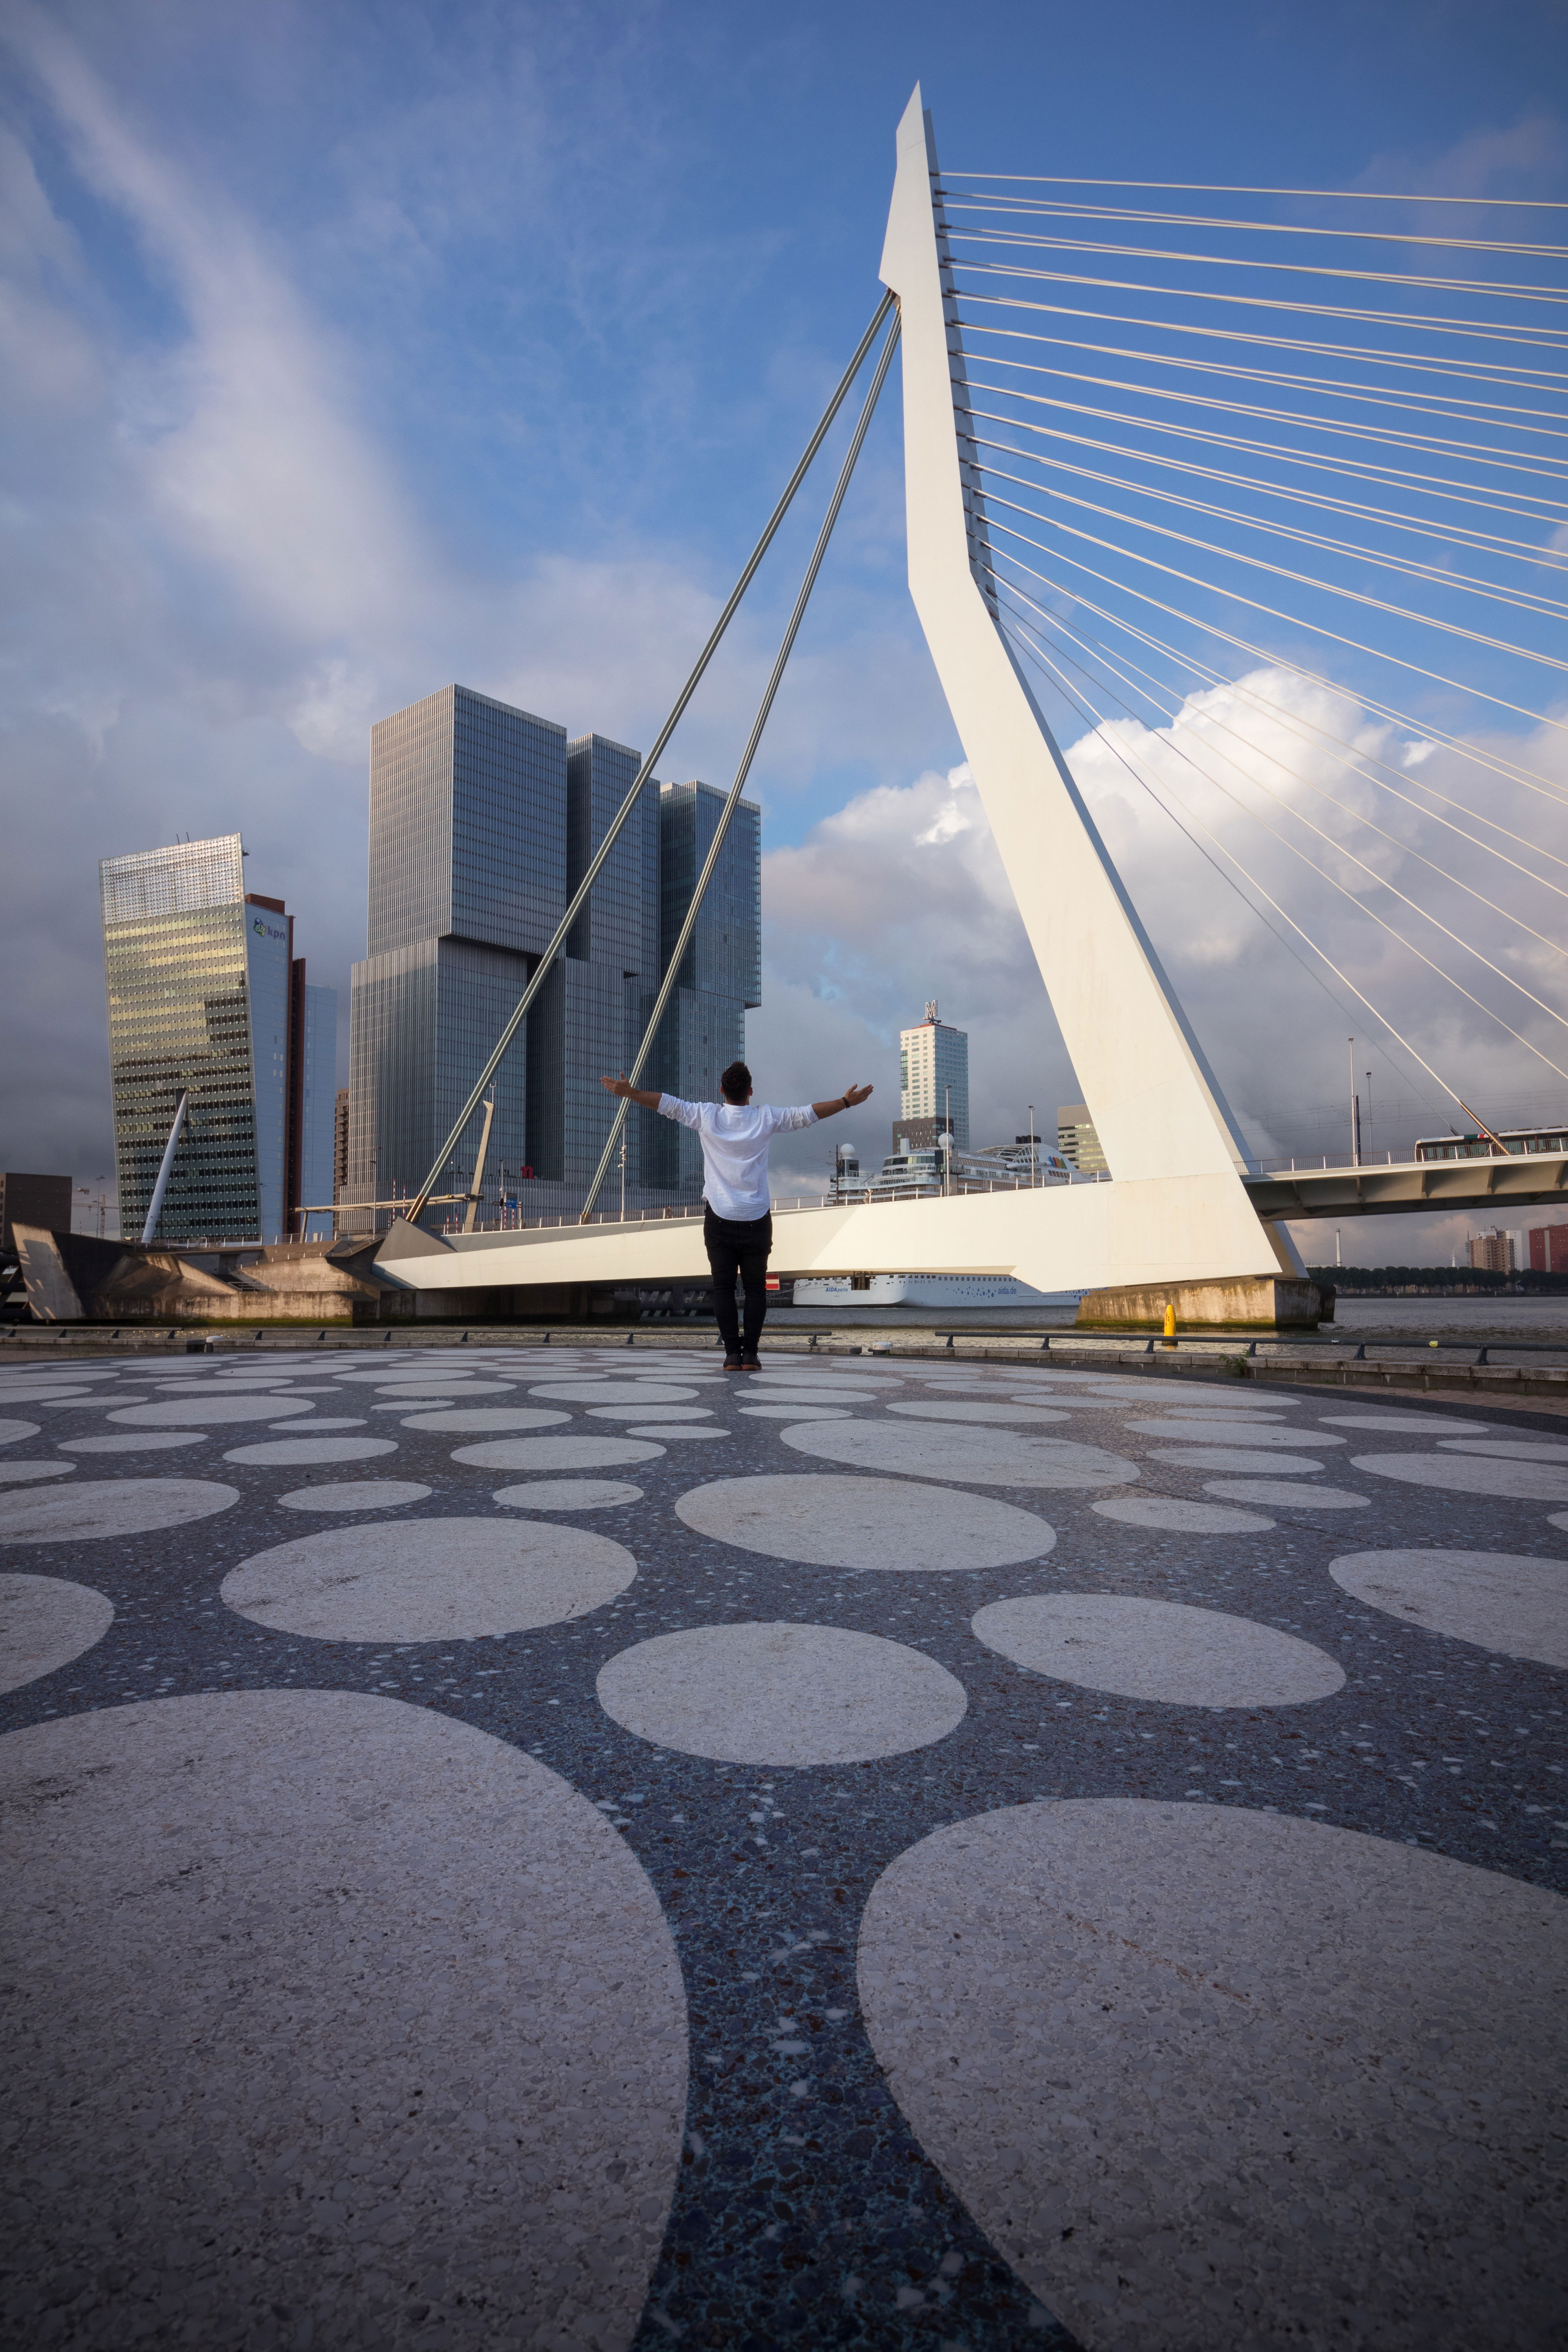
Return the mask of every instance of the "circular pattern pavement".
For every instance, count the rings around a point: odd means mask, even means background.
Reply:
[[[14,1458],[0,1460],[0,1486],[21,1485],[42,1479],[60,1476],[75,1470],[76,1464],[68,1460],[21,1460]]]
[[[202,1432],[121,1432],[81,1437],[66,1438],[58,1441],[61,1449],[69,1453],[105,1454],[137,1453],[168,1450],[209,1442]]]
[[[61,1579],[11,1573],[0,1574],[0,1692],[14,1690],[44,1676],[85,1652],[103,1637],[115,1615],[108,1598],[92,1588]]]
[[[293,1466],[364,1459],[397,1450],[395,1440],[337,1436],[301,1436],[250,1444],[226,1451],[224,1458],[229,1462],[279,1466]]]
[[[676,1513],[689,1528],[721,1543],[782,1559],[839,1569],[924,1572],[998,1568],[1043,1557],[1054,1548],[1056,1532],[1045,1520],[1011,1504],[926,1485],[837,1475],[805,1474],[751,1476],[720,1480],[691,1489],[677,1501]]]
[[[606,1538],[577,1528],[506,1518],[460,1517],[321,1530],[256,1554],[231,1571],[222,1582],[221,1597],[236,1612],[279,1630],[330,1641],[399,1643],[473,1639],[557,1623],[604,1605],[630,1584],[637,1570],[632,1553]]]
[[[963,1718],[968,1698],[958,1680],[922,1652],[877,1635],[822,1625],[774,1622],[700,1628],[659,1636],[618,1654],[601,1669],[596,1685],[600,1705],[618,1724],[658,1747],[718,1760],[767,1767],[842,1764],[907,1752],[942,1738]]]
[[[1550,1892],[1408,1845],[1243,1808],[1102,1800],[1010,1806],[937,1831],[899,1856],[872,1890],[858,1944],[861,2002],[874,2048],[910,2126],[985,2234],[1088,2352],[1260,2352],[1260,2347],[1337,2344],[1363,2352],[1509,2351],[1557,2339],[1565,2294],[1561,2119],[1568,1906]]]
[[[1353,1456],[1354,1469],[1434,1490],[1488,1496],[1506,1499],[1529,1499],[1568,1502],[1568,1465],[1504,1461],[1445,1454],[1387,1454]]]
[[[634,1485],[590,1478],[549,1480],[543,1478],[495,1490],[493,1501],[513,1508],[552,1512],[607,1507],[641,1501],[643,1490]]]
[[[1259,1514],[1184,1498],[1146,1494],[1133,1496],[1102,1499],[1090,1507],[1099,1515],[1139,1528],[1185,1533],[1241,1533],[1267,1531],[1275,1521]]]
[[[1337,1662],[1311,1644],[1276,1628],[1228,1613],[1154,1600],[1095,1593],[1061,1592],[1002,1601],[978,1612],[971,1622],[977,1639],[1021,1666],[1062,1681],[1132,1698],[1212,1708],[1294,1706],[1327,1697],[1343,1686],[1344,1675]]]
[[[1369,1507],[1369,1497],[1345,1490],[1263,1478],[1205,1481],[1205,1492],[1225,1499],[1269,1507],[1303,1507],[1335,1510]]]
[[[1250,1450],[1216,1446],[1202,1447],[1164,1447],[1148,1455],[1151,1462],[1177,1467],[1240,1472],[1267,1470],[1270,1475],[1305,1475],[1323,1470],[1324,1465],[1317,1459],[1281,1452],[1272,1455],[1260,1448]]]
[[[277,1498],[281,1507],[302,1511],[340,1511],[352,1512],[403,1507],[426,1498],[432,1489],[419,1483],[390,1480],[324,1483],[288,1492]]]
[[[19,2016],[6,2065],[11,2159],[30,2182],[29,2229],[13,2261],[13,2291],[29,2311],[70,2306],[64,2341],[100,2347],[168,2340],[170,2321],[203,2346],[404,2343],[413,2296],[447,2352],[490,2352],[506,2339],[620,2352],[632,2343],[671,2204],[684,2125],[688,2056],[679,1963],[657,1896],[626,1843],[563,1780],[513,1747],[435,1712],[370,1695],[273,1691],[213,1695],[89,1713],[12,1733],[0,1743],[0,1786],[17,1823],[11,1903]],[[105,2258],[109,2220],[125,2255]],[[20,1802],[42,1783],[55,1802]]]
[[[565,1471],[630,1465],[656,1458],[665,1451],[661,1444],[619,1435],[597,1434],[509,1439],[455,1449],[452,1460],[488,1470]]]
[[[1407,1622],[1498,1654],[1568,1668],[1568,1561],[1530,1556],[1433,1549],[1371,1550],[1339,1557],[1329,1570],[1336,1584],[1371,1606]]]
[[[890,1412],[917,1418],[958,1423],[997,1423],[1062,1422],[1069,1416],[1060,1408],[1036,1403],[973,1402],[965,1400],[937,1401],[893,1401],[887,1407]]]
[[[314,1410],[308,1401],[272,1393],[261,1396],[244,1394],[195,1396],[175,1401],[120,1407],[110,1413],[110,1419],[138,1428],[193,1427],[207,1423],[275,1421],[287,1415],[307,1413]]]
[[[1134,1463],[1099,1448],[1012,1429],[898,1424],[852,1419],[844,1422],[790,1425],[780,1433],[783,1444],[857,1468],[976,1484],[1072,1489],[1131,1483],[1141,1475]]]
[[[1133,1419],[1127,1427],[1136,1433],[1167,1437],[1179,1431],[1184,1436],[1194,1437],[1201,1428],[1204,1437],[1220,1444],[1234,1444],[1264,1447],[1332,1447],[1348,1442],[1320,1431],[1307,1432],[1245,1419],[1191,1416],[1159,1419]]]
[[[570,1414],[542,1408],[510,1407],[442,1410],[406,1416],[404,1425],[409,1428],[467,1433],[511,1431],[541,1428],[570,1423]]]
[[[39,1433],[39,1425],[26,1421],[8,1419],[0,1419],[0,1445],[8,1445]]]
[[[0,1543],[53,1543],[134,1535],[183,1525],[226,1509],[239,1499],[237,1488],[215,1482],[192,1479],[163,1478],[97,1481],[73,1480],[68,1488],[0,1496]]]

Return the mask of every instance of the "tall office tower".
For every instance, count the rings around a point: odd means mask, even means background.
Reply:
[[[290,1236],[330,1239],[332,1230],[331,1205],[335,1198],[337,991],[307,983],[305,959],[294,962],[291,1006],[290,1076]],[[300,1217],[299,1211],[316,1212]]]
[[[334,1205],[342,1199],[348,1182],[349,1090],[345,1087],[338,1090],[334,1099],[332,1184],[331,1196]]]
[[[760,807],[743,799],[737,806],[655,1045],[650,1080],[664,1091],[690,1099],[714,1099],[723,1068],[744,1055],[744,1014],[761,1003]],[[660,973],[668,964],[714,838],[726,795],[701,782],[661,786],[658,794]],[[694,1133],[646,1110],[640,1113],[643,1163],[648,1183],[691,1198],[700,1194],[702,1178],[701,1141]],[[643,1021],[651,1013],[654,990],[646,991]]]
[[[1058,1106],[1057,1115],[1058,1149],[1072,1167],[1084,1174],[1108,1172],[1108,1163],[1086,1104]]]
[[[896,1133],[910,1131],[907,1122],[927,1119],[933,1121],[935,1135],[944,1131],[950,1120],[954,1147],[966,1150],[969,1143],[968,1034],[940,1021],[937,1002],[927,1002],[923,1022],[900,1032],[900,1113]]]
[[[542,995],[539,1013],[531,1022],[530,1052],[534,1087],[531,1097],[530,1160],[537,1176],[575,1188],[591,1182],[616,1108],[599,1083],[600,1075],[626,1069],[640,1040],[643,997],[657,987],[660,971],[658,787],[650,780],[594,887],[590,900],[567,940],[564,959]],[[639,753],[594,733],[569,743],[567,753],[567,891],[574,891],[636,778]],[[626,1129],[627,1186],[643,1182],[640,1127],[629,1119]]]
[[[352,971],[349,1202],[386,1201],[417,1192],[564,911],[567,868],[566,735],[563,728],[453,684],[372,728],[367,957]],[[562,1015],[549,1001],[555,981],[498,1070],[489,1167],[513,1171],[530,1160],[528,1063],[535,1034],[545,1063]],[[472,1163],[469,1156],[438,1189],[463,1190]],[[550,1119],[543,1118],[539,1139],[548,1149]],[[478,1139],[466,1136],[459,1152],[471,1155]]]
[[[100,864],[116,1149],[122,1232],[134,1236],[142,1229],[181,1091],[189,1093],[187,1119],[161,1215],[158,1238],[176,1242],[221,1237],[277,1239],[285,1230],[289,1169],[288,1097],[291,923],[280,902],[245,893],[240,837],[235,835],[104,859]]]

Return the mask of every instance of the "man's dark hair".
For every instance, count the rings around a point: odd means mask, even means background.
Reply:
[[[748,1066],[741,1060],[729,1065],[722,1074],[720,1082],[721,1095],[728,1103],[742,1105],[752,1088],[752,1077]]]

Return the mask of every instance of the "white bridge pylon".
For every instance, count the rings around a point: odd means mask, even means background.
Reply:
[[[967,390],[932,131],[917,87],[897,132],[897,171],[879,275],[900,302],[909,576],[913,599],[1062,1035],[1113,1175],[1110,1181],[892,1203],[844,1204],[777,1215],[773,1265],[779,1274],[975,1273],[1012,1275],[1044,1291],[1303,1276],[1288,1234],[1259,1218],[1244,1184],[1245,1153],[1222,1093],[982,588],[985,519],[965,449]],[[701,1279],[708,1272],[699,1223],[681,1219],[451,1237],[447,1244],[395,1225],[377,1258],[382,1271],[421,1290],[595,1282],[650,1283]]]

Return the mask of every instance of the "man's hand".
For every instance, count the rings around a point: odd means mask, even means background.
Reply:
[[[602,1074],[600,1083],[613,1096],[630,1099],[647,1108],[657,1110],[662,1097],[658,1090],[640,1089],[630,1086],[624,1072],[616,1077]]]
[[[847,1088],[841,1097],[815,1103],[811,1107],[819,1121],[858,1105],[868,1099],[874,1090],[870,1083],[861,1086],[852,1086]]]

